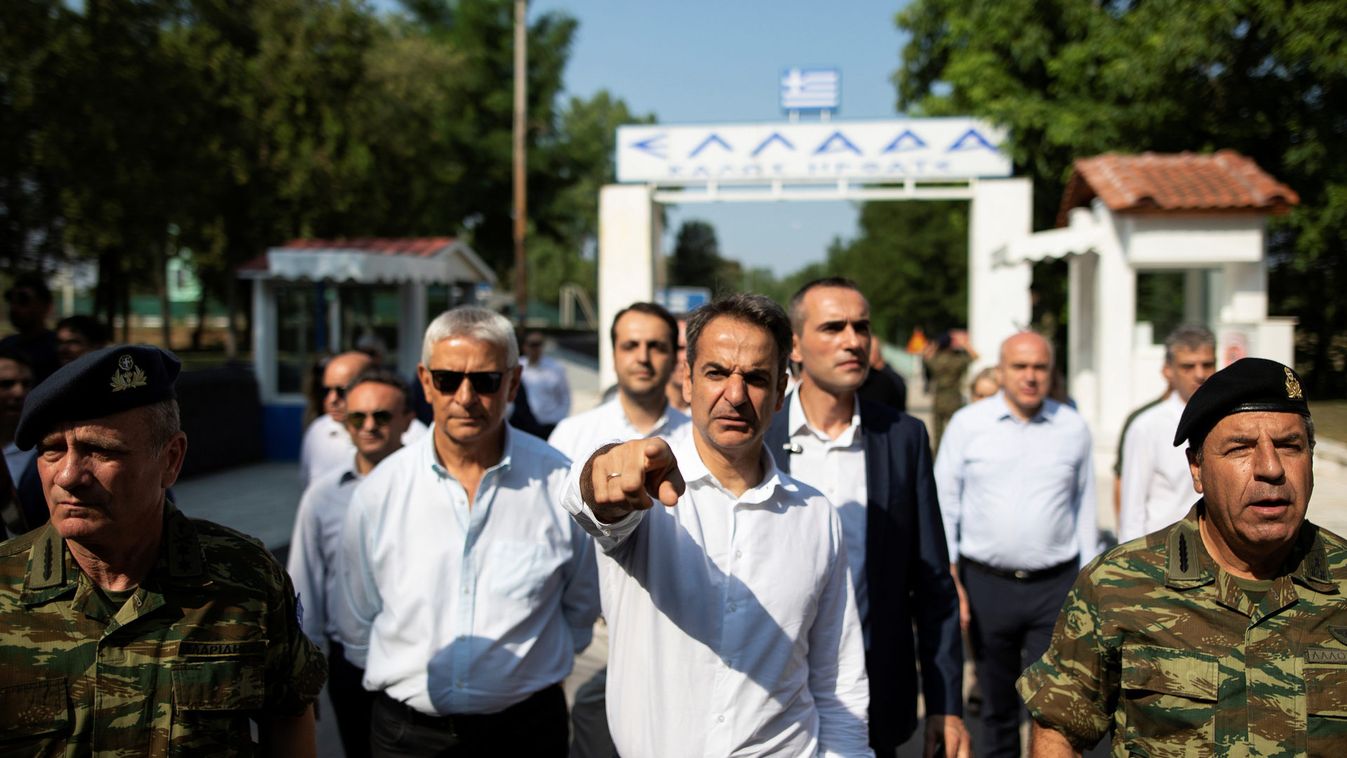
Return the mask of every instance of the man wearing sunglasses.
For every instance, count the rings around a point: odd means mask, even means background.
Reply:
[[[414,419],[408,385],[400,376],[388,369],[373,367],[360,372],[346,388],[344,421],[355,451],[344,466],[318,476],[304,491],[297,514],[288,557],[287,567],[304,607],[302,622],[304,633],[317,644],[327,643],[329,668],[329,694],[346,757],[353,758],[369,754],[369,723],[373,697],[362,688],[363,670],[349,663],[337,638],[336,618],[341,597],[337,587],[342,526],[356,485],[383,460],[402,447],[402,436]]]
[[[540,439],[506,425],[505,416],[521,379],[513,326],[504,317],[482,308],[464,307],[443,313],[427,328],[418,376],[435,413],[432,432],[387,458],[357,486],[343,527],[338,632],[349,661],[365,669],[364,687],[376,693],[370,729],[373,755],[483,754],[565,756],[567,748],[567,714],[561,686],[576,653],[588,645],[599,606],[592,542],[554,496],[567,476],[568,459]]]

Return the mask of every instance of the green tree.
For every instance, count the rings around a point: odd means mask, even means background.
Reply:
[[[1227,147],[1243,152],[1300,194],[1302,205],[1272,224],[1269,237],[1273,307],[1300,318],[1300,359],[1317,394],[1347,392],[1343,372],[1330,370],[1347,327],[1347,306],[1338,295],[1347,283],[1347,164],[1338,159],[1347,145],[1347,5],[1333,0],[1295,2],[1202,0],[1146,2],[1059,0],[1046,4],[1029,0],[915,0],[896,16],[899,27],[910,35],[896,78],[899,108],[932,115],[972,113],[1009,127],[1011,155],[1018,170],[1035,180],[1035,218],[1038,228],[1051,226],[1073,158],[1111,151],[1208,151]]]
[[[714,291],[719,288],[721,275],[725,262],[721,255],[714,227],[705,221],[687,220],[682,223],[675,237],[675,244],[668,271],[669,280],[673,285],[708,287]]]

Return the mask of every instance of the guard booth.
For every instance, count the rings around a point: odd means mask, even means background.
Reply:
[[[410,378],[420,358],[422,337],[430,317],[459,304],[476,303],[496,285],[496,275],[466,244],[452,237],[417,238],[332,240],[298,239],[276,248],[240,267],[237,275],[253,282],[253,361],[263,403],[266,456],[271,459],[297,458],[306,404],[306,377],[317,360],[326,355],[370,345],[384,352],[384,362]]]
[[[1138,318],[1137,278],[1159,271],[1181,276],[1183,322],[1206,325],[1216,334],[1218,369],[1244,356],[1264,357],[1292,365],[1294,358],[1294,319],[1269,317],[1267,305],[1266,230],[1268,216],[1285,212],[1299,201],[1297,194],[1241,154],[1228,150],[1210,154],[1109,154],[1076,160],[1059,211],[1058,228],[1029,235],[1004,246],[994,254],[995,265],[1014,266],[1047,258],[1066,258],[1069,269],[1069,390],[1092,429],[1097,452],[1111,456],[1128,412],[1163,393],[1164,333]]]

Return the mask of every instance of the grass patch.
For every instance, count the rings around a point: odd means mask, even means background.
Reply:
[[[1334,400],[1319,402],[1311,402],[1311,410],[1314,419],[1316,436],[1320,438],[1326,438],[1341,443],[1347,443],[1347,400]]]

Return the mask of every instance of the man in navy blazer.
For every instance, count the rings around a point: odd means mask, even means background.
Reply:
[[[878,755],[890,755],[917,727],[918,659],[926,708],[925,755],[967,756],[970,742],[962,720],[962,645],[957,594],[951,577],[926,428],[919,420],[884,406],[860,400],[856,391],[866,378],[870,340],[869,305],[853,281],[829,277],[805,284],[792,298],[793,360],[804,365],[800,386],[787,398],[787,412],[777,414],[765,440],[780,469],[825,493],[841,516],[863,630],[870,687],[870,742]]]

